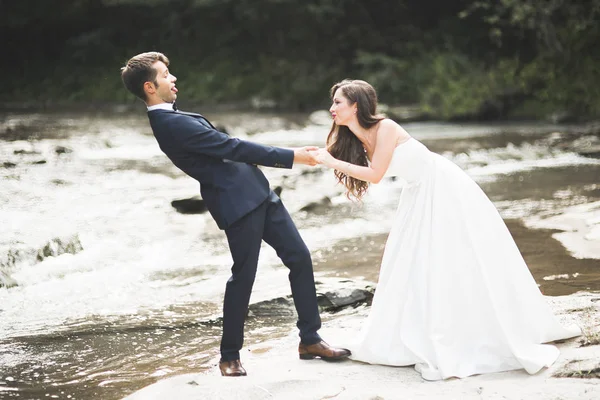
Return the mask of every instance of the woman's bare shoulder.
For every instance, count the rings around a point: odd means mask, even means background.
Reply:
[[[399,126],[397,123],[390,119],[386,118],[384,118],[377,123],[377,133],[388,132],[394,132]]]
[[[379,121],[380,128],[381,127],[394,127],[399,126],[396,122],[391,119],[387,118],[384,118]]]
[[[397,123],[391,119],[387,118],[383,118],[379,123],[378,132],[384,132],[384,134],[389,134],[396,135],[400,138],[410,137],[410,135]]]

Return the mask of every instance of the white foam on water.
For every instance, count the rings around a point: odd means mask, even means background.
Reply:
[[[174,304],[220,303],[231,262],[225,238],[208,215],[180,215],[170,206],[171,200],[198,195],[198,183],[182,174],[172,177],[119,167],[124,162],[147,162],[164,166],[170,164],[150,134],[145,115],[138,118],[122,118],[112,121],[91,119],[61,119],[61,129],[71,129],[66,137],[33,141],[0,142],[0,159],[16,163],[16,167],[0,169],[0,251],[11,249],[38,250],[54,238],[78,235],[84,250],[76,254],[64,254],[35,263],[29,259],[6,272],[20,284],[16,288],[0,289],[0,337],[57,329],[63,324],[96,316],[106,318]],[[349,203],[330,171],[316,172],[314,168],[301,166],[291,170],[263,168],[273,185],[282,184],[282,200],[291,213],[311,251],[329,247],[341,240],[389,231],[402,183],[388,180],[372,186],[362,205]],[[577,155],[534,145],[509,146],[501,148],[446,155],[478,181],[493,180],[496,176],[530,169],[599,163]],[[266,246],[262,252],[253,301],[278,293],[289,294],[287,272],[273,250]],[[251,140],[279,146],[324,145],[329,129],[327,125],[309,125],[304,128],[263,132],[250,136]],[[491,135],[506,130],[506,126],[461,125],[427,123],[403,125],[416,139]],[[505,202],[502,212],[523,218],[548,210],[556,211],[555,202]],[[338,209],[343,206],[346,214],[339,217],[313,215],[298,211],[308,203],[319,201],[328,196]],[[592,210],[572,209],[570,213],[584,219],[588,228],[582,236],[589,242],[597,241],[600,235],[594,215],[585,217]],[[66,146],[73,152],[58,155],[56,146]],[[524,132],[543,130],[541,126],[524,126]],[[14,154],[18,150],[34,151],[40,154]],[[30,163],[41,159],[48,161],[41,166]]]
[[[600,165],[600,160],[585,157],[575,153],[553,150],[544,145],[533,145],[526,143],[520,146],[509,144],[505,147],[485,150],[475,150],[455,155],[444,154],[463,169],[476,180],[487,181],[495,180],[495,176],[511,174],[522,171],[526,171],[538,168],[552,168],[582,165]]]

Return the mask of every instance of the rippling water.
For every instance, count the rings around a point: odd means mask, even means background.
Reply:
[[[221,299],[230,264],[225,238],[208,215],[179,215],[170,205],[171,200],[198,195],[198,184],[175,169],[157,147],[144,114],[132,115],[7,114],[0,117],[0,274],[0,384],[0,398],[117,399],[164,376],[210,368],[217,356]],[[420,141],[456,162],[481,184],[506,218],[520,220],[542,219],[575,206],[586,206],[600,200],[600,162],[546,146],[547,133],[574,128],[537,124],[501,124],[497,125],[414,123],[403,126]],[[314,256],[317,275],[341,275],[375,280],[383,244],[401,187],[391,179],[372,187],[362,206],[346,201],[330,172],[318,168],[302,167],[291,170],[263,169],[273,184],[283,186],[282,197]],[[280,146],[323,145],[329,126],[307,116],[209,114],[213,121],[228,128],[234,135]],[[289,294],[287,275],[270,247],[263,248],[252,302]],[[289,316],[250,318],[248,343],[290,332],[294,318]],[[320,201],[325,196],[331,198],[333,206],[311,212],[299,211],[307,203]],[[585,210],[573,212],[585,220]],[[545,285],[543,268],[538,282]]]

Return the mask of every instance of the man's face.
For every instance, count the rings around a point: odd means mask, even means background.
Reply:
[[[146,86],[149,99],[154,103],[166,102],[167,103],[172,103],[176,100],[178,91],[175,85],[177,78],[170,73],[166,65],[162,61],[158,61],[152,66],[157,70],[156,83],[147,81]]]

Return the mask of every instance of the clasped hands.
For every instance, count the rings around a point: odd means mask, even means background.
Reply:
[[[307,165],[314,166],[318,164],[322,164],[326,166],[331,167],[332,162],[336,160],[332,156],[325,148],[321,148],[314,146],[304,146],[306,147],[298,148],[294,149],[294,163],[304,164]]]

